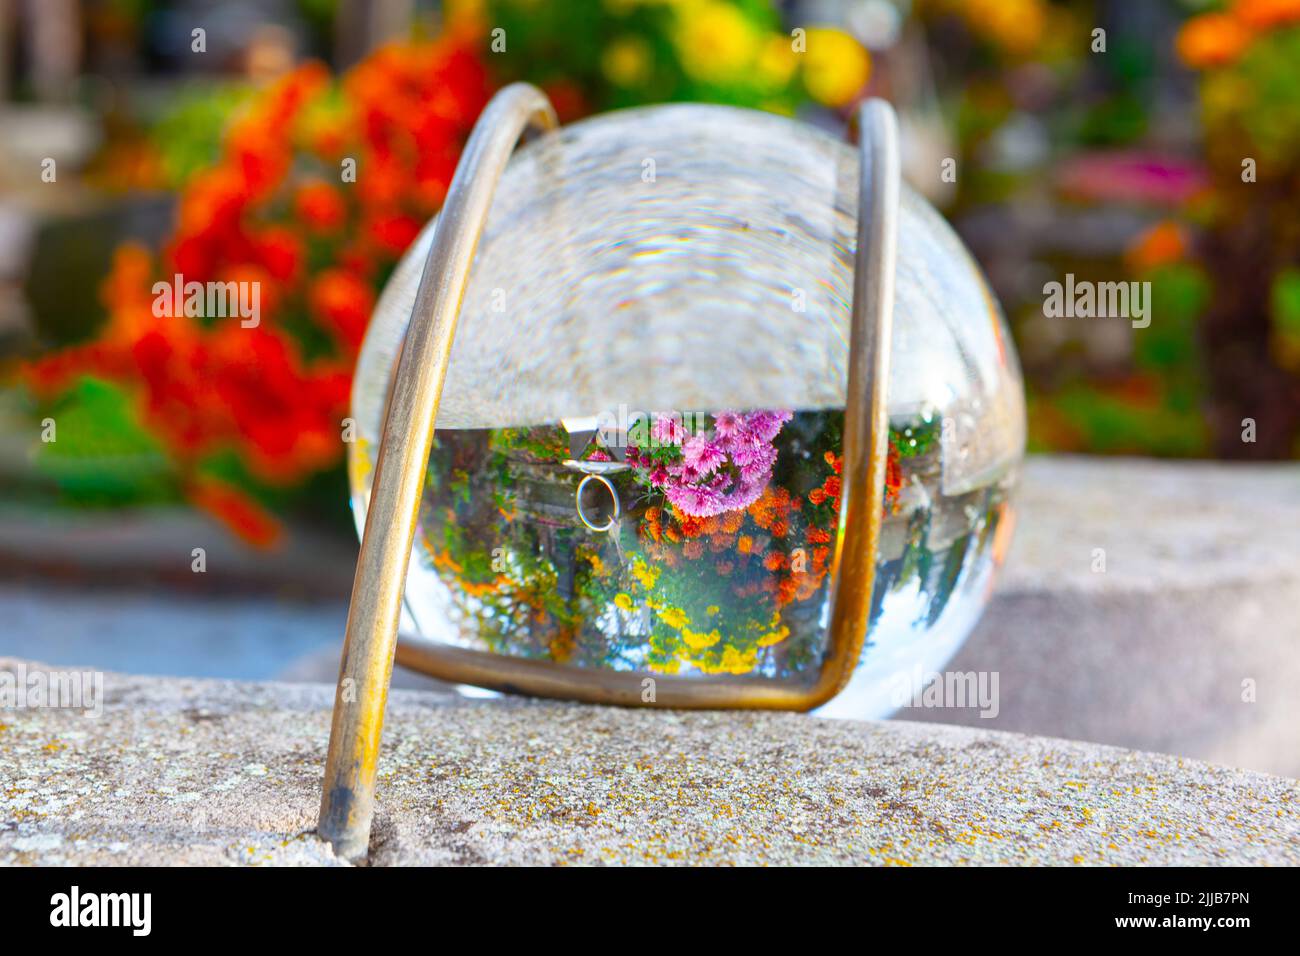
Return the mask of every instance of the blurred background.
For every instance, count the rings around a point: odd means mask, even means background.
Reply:
[[[521,78],[545,88],[564,120],[647,102],[712,101],[786,113],[843,134],[853,106],[864,95],[884,95],[901,111],[907,178],[948,216],[977,256],[1009,315],[1029,384],[1030,450],[1191,458],[1294,459],[1300,448],[1300,0],[480,0],[180,0],[0,0],[0,653],[143,672],[255,677],[290,676],[304,656],[337,651],[355,554],[341,437],[354,359],[377,293],[408,242],[440,205],[466,135],[494,89]],[[152,317],[152,283],[178,273],[191,280],[259,280],[263,321],[252,332],[227,321]],[[1069,272],[1080,280],[1152,282],[1152,325],[1044,319],[1043,284]],[[364,173],[344,187],[338,171],[349,159]],[[793,29],[805,30],[807,53],[792,51]]]

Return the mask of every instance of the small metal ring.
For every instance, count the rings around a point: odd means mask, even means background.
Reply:
[[[604,475],[592,473],[585,475],[578,485],[575,495],[575,504],[578,516],[584,525],[589,529],[596,532],[606,532],[612,529],[618,522],[621,512],[619,495],[613,484]],[[592,523],[584,512],[582,501],[583,490],[588,483],[593,481],[602,484],[608,491],[613,503],[613,514],[609,521],[601,527]]]

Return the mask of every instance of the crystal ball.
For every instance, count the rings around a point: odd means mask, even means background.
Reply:
[[[471,271],[439,410],[405,591],[402,628],[404,637],[589,670],[608,669],[685,677],[725,674],[748,680],[814,681],[827,651],[831,558],[837,532],[858,197],[858,150],[817,129],[784,117],[722,106],[668,105],[603,114],[540,137],[519,147],[499,183]],[[860,660],[847,687],[818,712],[831,716],[880,717],[900,705],[900,689],[944,666],[972,629],[987,599],[1013,525],[1009,499],[1024,446],[1024,387],[1006,323],[976,264],[943,218],[906,186],[900,200],[892,361],[888,387],[889,455],[872,608]],[[352,397],[357,439],[348,447],[352,502],[358,528],[363,528],[386,398],[436,221],[428,225],[395,270],[381,296],[360,355]]]

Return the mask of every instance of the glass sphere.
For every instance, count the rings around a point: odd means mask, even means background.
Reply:
[[[405,594],[402,633],[425,640],[585,668],[815,682],[828,646],[830,562],[837,527],[857,213],[858,150],[811,127],[782,117],[721,106],[668,105],[604,114],[520,146],[502,177],[473,263],[439,411]],[[1024,407],[1020,370],[1003,317],[974,262],[942,217],[904,186],[898,225],[898,263],[889,396],[890,450],[873,604],[861,659],[847,689],[820,710],[823,714],[878,718],[898,706],[899,688],[942,666],[964,640],[984,606],[1012,525],[1008,497],[1024,448]],[[387,393],[432,235],[432,222],[398,265],[377,306],[355,377],[349,469],[357,525],[363,527]]]

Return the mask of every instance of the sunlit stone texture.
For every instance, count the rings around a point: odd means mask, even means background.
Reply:
[[[442,401],[405,596],[403,632],[420,639],[591,668],[814,681],[827,647],[829,565],[837,524],[857,208],[857,149],[795,120],[725,107],[675,104],[606,114],[521,146],[500,183],[472,270]],[[906,187],[902,194],[889,407],[891,447],[884,524],[868,638],[852,683],[821,712],[862,718],[888,714],[915,676],[941,667],[966,637],[985,602],[1013,523],[1007,498],[1024,448],[1023,390],[1017,360],[1002,316],[975,264],[943,219]],[[433,231],[429,226],[396,270],[380,301],[361,355],[352,399],[359,439],[349,447],[354,513],[363,527],[387,389]],[[584,523],[575,502],[579,482],[592,474],[582,492]]]

